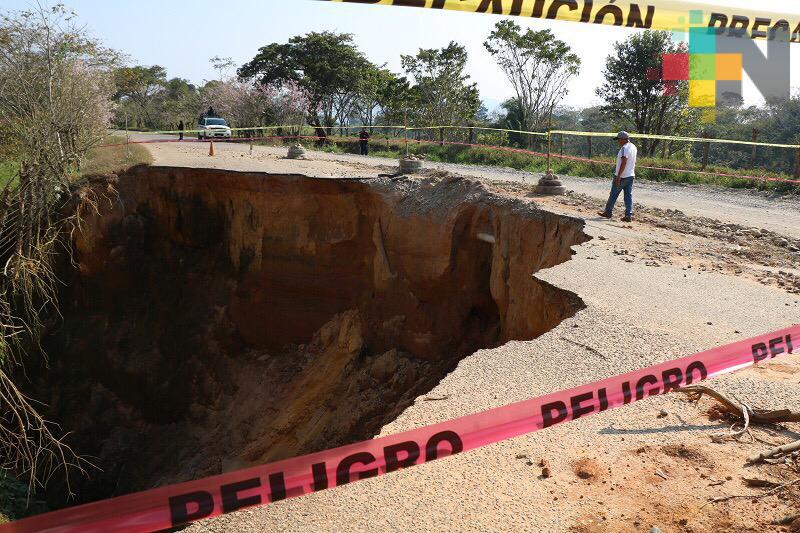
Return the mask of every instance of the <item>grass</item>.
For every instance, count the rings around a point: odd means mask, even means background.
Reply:
[[[752,179],[737,176],[766,177],[780,179],[793,179],[792,176],[763,170],[743,170],[710,165],[704,171],[709,174],[696,174],[685,170],[701,171],[699,165],[680,159],[640,158],[638,162],[637,177],[653,181],[664,182],[713,185],[738,189],[744,188],[800,194],[800,184]],[[474,165],[505,167],[531,172],[543,172],[546,168],[546,158],[536,155],[499,149],[453,145],[440,145],[436,143],[419,143],[410,139],[409,144],[410,152],[416,155],[423,155],[430,161]],[[574,176],[610,178],[613,171],[613,159],[606,157],[597,157],[591,162],[552,157],[551,162],[553,171],[557,174]],[[405,151],[403,142],[393,139],[389,140],[373,137],[370,154],[377,157],[397,158]],[[334,153],[359,153],[358,143],[354,140],[331,137],[333,143],[316,149]],[[669,170],[656,170],[643,167],[657,167]],[[733,176],[716,175],[712,173],[729,174]]]
[[[14,161],[0,161],[0,188],[4,187],[7,183],[17,180],[17,173],[19,169],[19,164]]]
[[[134,166],[141,164],[151,164],[153,160],[149,151],[142,145],[133,144],[128,146],[100,147],[90,150],[83,162],[81,169],[73,174],[73,179],[79,179],[86,176],[97,175],[104,175],[123,172]],[[15,161],[0,161],[0,189],[8,183],[16,181],[19,168],[19,163]],[[111,136],[105,140],[104,144],[117,144],[125,142],[125,138],[120,136]]]
[[[144,146],[137,144],[95,148],[89,151],[77,176],[80,177],[94,175],[102,175],[123,172],[139,164],[151,164],[153,160],[151,154]],[[119,144],[125,142],[125,137],[119,136],[112,136],[107,138],[104,144]]]

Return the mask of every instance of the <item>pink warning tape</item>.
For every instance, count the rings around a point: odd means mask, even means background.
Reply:
[[[0,526],[1,532],[142,531],[161,530],[248,507],[262,505],[389,473],[615,408],[709,378],[741,369],[784,354],[791,354],[800,343],[800,324],[789,328],[588,384],[413,430],[268,464],[83,505],[37,516]]]

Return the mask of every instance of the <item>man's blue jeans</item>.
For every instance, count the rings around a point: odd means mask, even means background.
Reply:
[[[611,215],[615,204],[621,191],[624,191],[625,215],[628,217],[632,216],[633,210],[633,205],[632,192],[634,177],[629,177],[621,180],[619,186],[615,184],[616,179],[612,180],[612,188],[605,209],[606,214]]]

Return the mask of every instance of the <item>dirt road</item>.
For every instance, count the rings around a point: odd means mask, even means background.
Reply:
[[[435,165],[479,178],[488,188],[538,204],[541,208],[583,218],[592,241],[576,248],[573,260],[537,274],[539,278],[580,295],[587,308],[536,340],[513,342],[469,355],[427,395],[439,401],[419,399],[380,432],[390,434],[608,377],[800,322],[800,279],[793,270],[798,256],[779,244],[779,234],[800,236],[800,220],[795,200],[776,200],[774,210],[753,207],[772,203],[757,194],[640,183],[640,198],[645,205],[634,224],[598,220],[593,214],[604,194],[602,181],[567,179],[570,188],[587,193],[554,198],[530,197],[530,175],[505,170]],[[798,424],[753,428],[754,438],[713,444],[709,435],[727,432],[732,422],[715,416],[710,399],[694,405],[678,394],[666,395],[396,473],[264,507],[249,509],[192,525],[188,531],[573,531],[577,532],[692,531],[781,531],[769,522],[797,511],[800,494],[795,487],[759,498],[736,498],[712,504],[710,498],[748,494],[760,497],[766,490],[747,487],[742,479],[757,477],[783,482],[798,476],[790,465],[744,466],[746,456],[772,443],[785,443],[800,436]],[[217,157],[207,157],[208,144],[153,145],[156,164],[306,174],[321,177],[371,177],[390,170],[393,161],[313,153],[314,161],[287,161],[283,149],[257,148],[251,157],[247,145],[216,144]],[[794,356],[713,380],[710,384],[752,406],[800,409],[800,359]],[[780,228],[777,233],[753,233],[714,219],[749,227]],[[699,213],[708,218],[699,219],[661,210],[677,208],[688,213]],[[550,476],[542,476],[541,459],[550,463]]]
[[[765,229],[800,238],[800,196],[784,196],[750,190],[737,190],[718,187],[687,185],[639,180],[635,187],[635,201],[643,205],[663,209],[680,210],[688,215],[710,217],[724,222]],[[368,175],[376,169],[389,173],[397,164],[395,160],[382,158],[320,152],[309,152],[309,160],[300,163],[283,160],[286,150],[282,148],[256,146],[251,157],[248,144],[215,143],[216,159],[207,158],[208,143],[188,142],[149,145],[155,159],[155,164],[199,167],[226,168],[271,172],[292,169],[296,172],[339,178],[344,171],[357,171],[357,175]],[[447,170],[461,175],[475,177],[485,180],[516,181],[530,184],[541,176],[506,168],[473,166],[428,162],[425,167]],[[610,180],[565,176],[560,177],[569,189],[603,200],[607,198]],[[132,140],[172,139],[173,137],[133,134]]]

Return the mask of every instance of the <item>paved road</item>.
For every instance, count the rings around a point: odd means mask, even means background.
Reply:
[[[635,201],[648,206],[666,209],[678,209],[689,215],[710,217],[725,222],[766,229],[795,237],[800,237],[800,196],[789,196],[750,190],[740,190],[709,186],[687,185],[639,180],[634,189]],[[253,156],[249,156],[249,146],[244,144],[216,143],[217,159],[207,158],[207,145],[202,142],[150,144],[156,164],[199,167],[230,168],[236,170],[269,171],[285,171],[292,163],[275,159],[285,155],[285,148],[256,146]],[[298,171],[305,174],[338,178],[338,173],[332,173],[330,163],[342,162],[357,166],[353,175],[361,175],[371,167],[396,166],[396,161],[391,159],[343,154],[334,154],[314,151],[309,153],[310,161],[302,162]],[[533,182],[541,175],[508,168],[489,167],[429,162],[425,166],[490,180]],[[572,190],[602,199],[607,197],[610,180],[565,176],[561,176],[565,185]],[[132,140],[175,140],[174,136],[143,134],[131,134]],[[314,162],[327,162],[315,168]],[[240,157],[246,153],[249,157]]]

